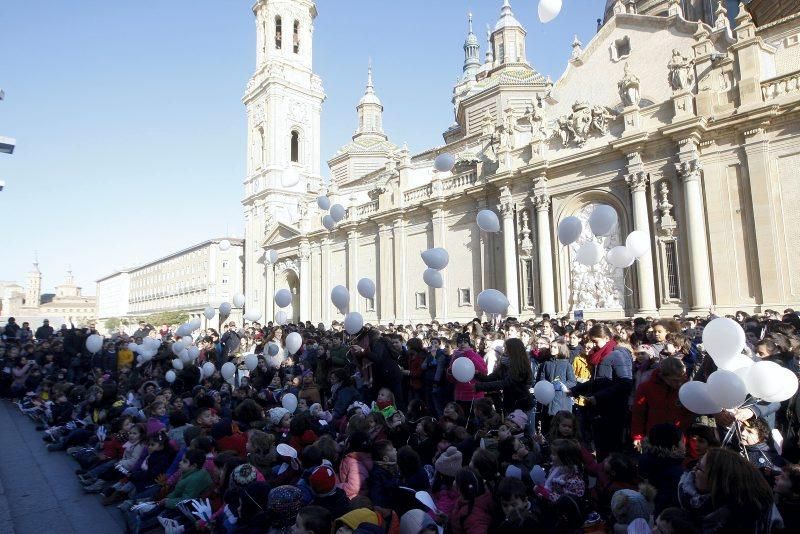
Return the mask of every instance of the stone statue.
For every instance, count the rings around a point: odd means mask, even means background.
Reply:
[[[494,128],[494,124],[491,115],[488,110],[486,110],[481,121],[481,132],[482,136],[491,136],[493,132]]]
[[[509,107],[505,111],[503,115],[503,121],[500,139],[500,144],[502,148],[506,148],[510,150],[514,148],[515,115],[513,108]]]
[[[618,84],[619,89],[623,104],[625,107],[634,106],[638,106],[640,101],[640,81],[637,76],[630,72],[629,64],[625,62],[624,71],[624,75],[622,79]]]
[[[602,136],[607,134],[609,121],[616,117],[608,108],[599,105],[591,106],[586,102],[576,102],[572,107],[572,114],[557,119],[558,132],[563,146],[567,146],[573,141],[577,147],[583,147],[591,133]]]
[[[674,91],[680,91],[685,90],[690,91],[693,87],[695,75],[694,76],[693,60],[681,54],[679,50],[673,48],[672,57],[668,65],[669,73],[668,78],[670,85]]]

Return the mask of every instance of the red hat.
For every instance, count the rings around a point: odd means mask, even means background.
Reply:
[[[325,496],[331,494],[335,490],[336,482],[336,478],[333,469],[326,465],[321,465],[313,470],[309,478],[309,485],[314,493],[320,496]]]

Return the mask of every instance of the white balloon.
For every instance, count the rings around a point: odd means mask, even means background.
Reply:
[[[345,208],[340,204],[333,204],[330,209],[330,215],[336,223],[337,223],[344,219],[346,214]]]
[[[93,354],[97,353],[102,349],[103,341],[103,337],[98,334],[91,334],[86,340],[86,347],[89,352]]]
[[[326,214],[326,215],[322,217],[322,223],[323,227],[327,229],[328,231],[332,231],[335,228],[336,222],[333,217],[329,214]]]
[[[779,364],[768,361],[759,361],[750,368],[747,377],[746,383],[748,390],[752,396],[762,399],[766,397],[770,397],[780,392],[781,387],[785,385],[781,382],[782,368]]]
[[[433,288],[442,288],[444,284],[442,274],[438,271],[431,268],[427,268],[423,273],[423,280],[426,285]]]
[[[558,230],[557,230],[559,241],[564,245],[569,245],[577,240],[581,235],[583,228],[581,220],[574,216],[568,216],[561,220],[558,226]]]
[[[249,321],[254,322],[256,322],[260,320],[262,316],[261,312],[257,310],[250,310],[244,314],[244,318]]]
[[[203,376],[207,378],[207,377],[211,377],[215,372],[216,370],[215,365],[211,362],[205,362],[202,367]]]
[[[763,397],[762,400],[769,402],[782,402],[794,396],[798,389],[798,377],[790,370],[785,368],[781,368],[781,372],[779,377],[775,380],[780,384],[776,388],[776,393]]]
[[[487,289],[479,293],[477,300],[478,307],[489,314],[502,314],[506,312],[510,304],[506,296],[496,289]]]
[[[344,321],[344,328],[347,333],[351,335],[357,334],[363,328],[364,322],[363,318],[361,314],[357,312],[350,312],[345,316]]]
[[[268,249],[265,253],[265,258],[268,263],[273,264],[277,263],[279,256],[277,251],[273,249]]]
[[[186,336],[190,334],[192,330],[191,326],[193,326],[189,323],[186,323],[182,324],[176,329],[175,334],[176,336],[181,337]]]
[[[589,225],[595,236],[606,236],[611,232],[618,219],[617,212],[610,206],[602,204],[596,206],[589,218]]]
[[[244,295],[240,293],[238,293],[233,296],[232,302],[233,300],[233,305],[237,308],[241,308],[245,305],[246,299]]]
[[[534,395],[538,403],[545,405],[549,405],[553,400],[555,396],[555,390],[554,386],[551,382],[544,380],[539,380],[534,386]]]
[[[576,256],[576,261],[586,266],[592,266],[598,263],[602,259],[604,251],[603,247],[598,243],[594,241],[588,241],[579,246]]]
[[[376,290],[375,283],[371,279],[367,278],[363,278],[358,281],[357,288],[359,293],[363,298],[368,299],[374,298]]]
[[[246,355],[244,359],[245,366],[249,371],[253,371],[258,365],[258,358],[256,354],[250,354]]]
[[[175,356],[180,356],[181,352],[185,350],[185,348],[184,344],[180,341],[177,341],[172,344],[171,350]]]
[[[530,472],[531,479],[533,483],[543,486],[546,481],[546,472],[541,466],[537,464],[538,465],[534,465]]]
[[[184,364],[182,360],[178,358],[172,360],[172,365],[175,370],[181,370],[184,368]]]
[[[168,370],[165,374],[165,378],[168,383],[174,383],[176,379],[176,375],[175,371],[172,370]]]
[[[197,346],[192,346],[187,348],[187,353],[191,361],[192,361],[196,360],[199,356],[200,350]]]
[[[427,267],[438,271],[443,269],[449,264],[449,253],[443,248],[431,248],[420,253],[423,261]]]
[[[735,372],[741,369],[749,369],[754,363],[752,359],[747,356],[743,354],[739,354],[730,359],[726,360],[720,365],[718,365],[718,368],[730,371]]]
[[[468,383],[474,378],[475,372],[475,365],[468,357],[462,356],[457,358],[456,358],[452,365],[452,376],[458,381],[462,383]]]
[[[329,210],[331,206],[331,202],[329,198],[324,195],[322,195],[317,197],[317,204],[320,209],[324,211],[325,211]]]
[[[744,331],[736,321],[728,318],[715,318],[707,324],[703,331],[702,337],[704,348],[711,356],[717,366],[724,366],[727,361],[740,354],[744,348],[746,340]]]
[[[547,23],[553,20],[559,14],[562,7],[562,0],[540,0],[538,7],[538,14],[539,18],[542,23]]]
[[[337,285],[332,289],[331,294],[331,300],[333,304],[337,309],[341,310],[346,309],[349,304],[349,292],[346,287],[341,285]]]
[[[293,164],[289,164],[286,168],[282,174],[281,182],[283,187],[287,187],[288,188],[296,186],[300,181],[300,175],[298,171]]]
[[[226,251],[230,249],[231,245],[230,241],[226,239],[224,239],[219,242],[218,247],[221,251]]]
[[[224,302],[219,305],[219,312],[221,317],[227,317],[230,313],[232,308],[231,304],[227,302]]]
[[[294,413],[297,407],[298,401],[297,397],[292,393],[287,393],[281,397],[281,402],[283,407],[290,412],[288,413]]]
[[[292,332],[287,336],[286,341],[286,347],[290,355],[297,353],[300,349],[302,345],[302,338],[300,334],[296,332]]]
[[[606,259],[608,263],[617,268],[623,269],[632,265],[636,259],[635,257],[626,246],[617,246],[610,249],[606,254]]]
[[[186,349],[185,349],[179,354],[179,358],[182,363],[187,364],[191,363],[193,361],[191,356],[188,350]]]
[[[745,400],[747,396],[747,387],[740,377],[733,372],[722,369],[721,368],[709,375],[707,381],[707,391],[712,400],[723,408],[729,409],[738,408]]]
[[[228,379],[235,374],[236,368],[235,364],[231,362],[227,362],[223,364],[221,370],[221,374],[224,379]]]
[[[650,243],[649,236],[646,232],[639,230],[635,230],[630,233],[626,239],[626,247],[635,258],[639,258],[647,254],[650,250]]]
[[[284,288],[279,290],[275,293],[274,299],[276,304],[279,308],[284,308],[289,306],[292,302],[292,292],[288,289]]]
[[[280,326],[282,326],[288,323],[288,317],[287,313],[283,310],[280,310],[276,312],[275,317],[275,323]]]
[[[698,381],[690,381],[682,385],[679,391],[679,399],[682,405],[690,411],[699,415],[710,415],[719,413],[722,409],[722,406],[712,399],[708,391],[708,387],[706,383]]]
[[[202,322],[200,318],[196,318],[189,322],[191,328],[191,332],[192,332],[201,328]]]
[[[455,158],[452,154],[448,153],[442,153],[435,158],[434,163],[434,167],[437,171],[442,172],[448,172],[452,170],[455,165]]]
[[[269,356],[275,356],[280,352],[280,348],[276,343],[270,342],[267,346],[267,352]]]
[[[494,233],[500,231],[500,221],[495,212],[491,210],[480,210],[477,215],[476,222],[480,230],[487,232]]]
[[[215,309],[209,306],[204,309],[203,314],[206,319],[209,320],[213,319],[216,313]]]

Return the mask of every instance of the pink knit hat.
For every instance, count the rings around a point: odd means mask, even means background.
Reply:
[[[508,415],[506,419],[510,421],[516,425],[520,430],[524,430],[527,425],[528,421],[528,416],[521,410],[517,409],[512,412]]]

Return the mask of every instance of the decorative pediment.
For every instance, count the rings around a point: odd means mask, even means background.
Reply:
[[[301,235],[301,233],[298,229],[281,222],[276,222],[271,228],[266,230],[264,239],[261,246],[264,247],[268,247],[277,243],[291,239]]]

